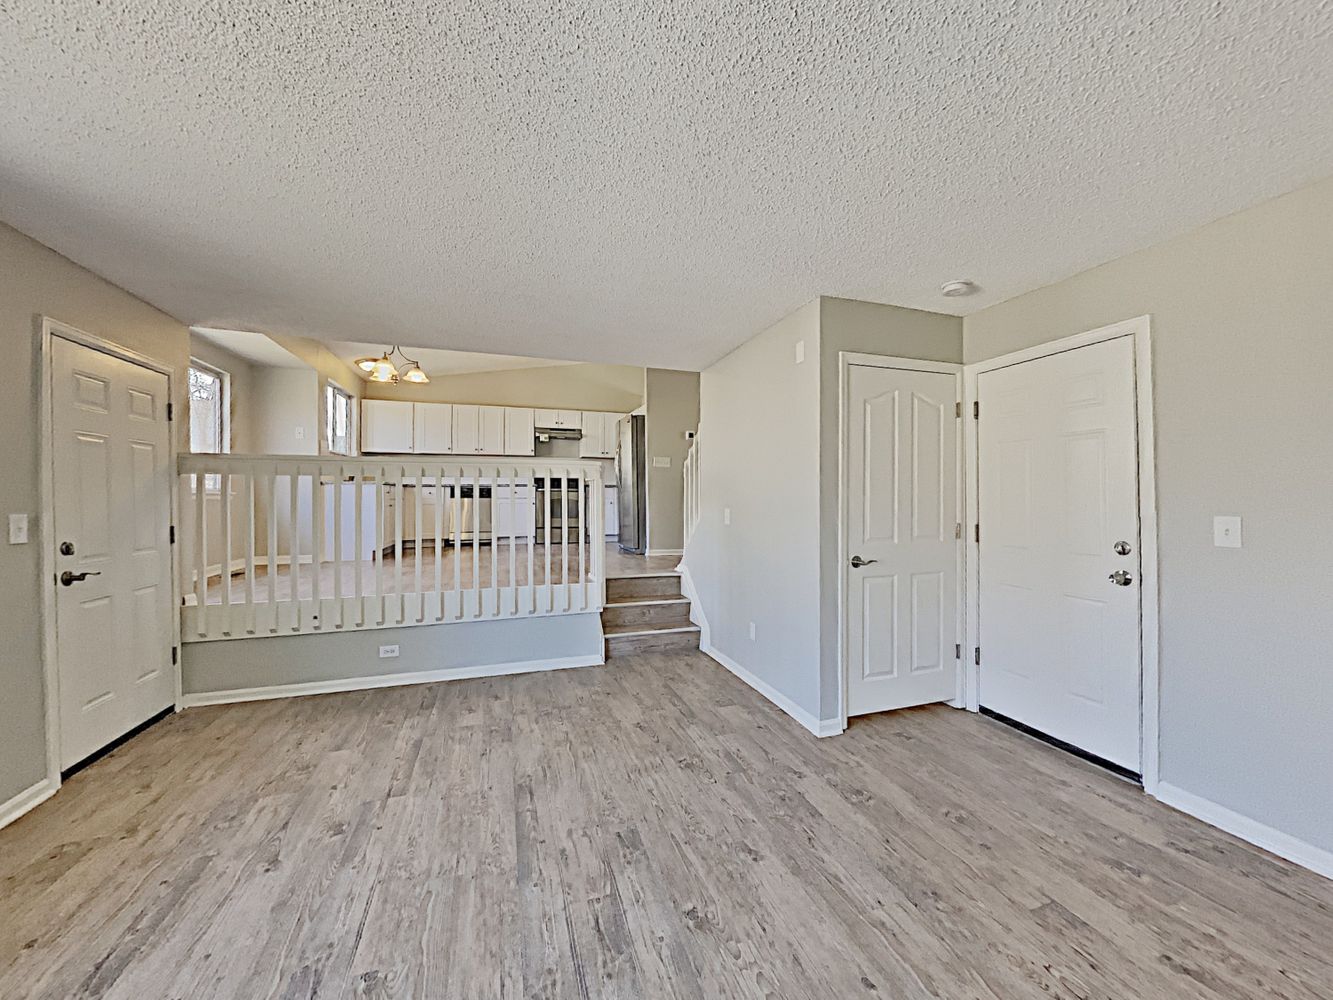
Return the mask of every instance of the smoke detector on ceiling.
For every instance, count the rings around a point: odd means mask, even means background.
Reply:
[[[970,295],[974,293],[978,290],[978,286],[970,280],[952,280],[944,283],[941,287],[941,293],[946,297],[961,297]]]

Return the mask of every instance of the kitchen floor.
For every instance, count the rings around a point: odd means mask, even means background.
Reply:
[[[408,547],[399,562],[391,552],[381,563],[363,562],[359,565],[362,595],[430,592],[472,588],[474,579],[483,587],[573,582],[581,582],[585,570],[590,570],[591,551],[587,545],[553,543],[548,547],[539,543],[532,546],[530,561],[528,544],[521,540],[512,546],[507,538],[494,544],[464,545],[458,552],[451,546],[442,547],[437,554],[433,546],[426,546],[419,555]],[[681,558],[677,555],[647,557],[621,552],[614,541],[604,546],[607,577],[673,571]],[[292,600],[293,578],[290,567],[280,566],[271,581],[262,557],[257,557],[253,582],[255,603]],[[357,596],[357,563],[347,562],[340,567],[329,561],[319,566],[320,596]],[[313,599],[315,574],[311,565],[302,565],[296,575],[299,599]],[[249,597],[251,583],[243,573],[230,577],[230,602],[245,603]],[[224,588],[220,579],[213,578],[207,590],[207,604],[222,605]],[[270,583],[277,596],[270,596]]]

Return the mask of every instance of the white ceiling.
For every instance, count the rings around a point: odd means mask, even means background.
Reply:
[[[402,349],[409,359],[417,361],[428,375],[438,376],[570,365],[579,362],[559,361],[525,357],[413,347],[407,346]],[[380,355],[394,345],[381,343],[349,342],[333,342],[328,344],[330,351],[351,366],[358,358]],[[397,364],[399,355],[393,356]]]
[[[1327,0],[1140,0],[1136,3],[1063,0],[869,2],[853,0],[724,5],[698,0],[645,5],[517,0],[512,4],[122,0],[10,0],[0,6],[0,217],[191,324],[311,335],[328,340],[407,340],[460,350],[700,368],[815,294],[845,295],[944,311],[972,311],[1333,173],[1333,5]],[[938,284],[962,276],[982,286],[972,299],[942,299]]]

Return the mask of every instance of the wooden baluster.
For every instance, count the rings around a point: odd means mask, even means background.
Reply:
[[[544,553],[545,557],[544,580],[547,590],[547,613],[554,611],[553,603],[554,599],[551,581],[551,499],[556,486],[553,468],[548,467],[545,478],[544,504],[545,508],[544,525]]]
[[[288,488],[289,590],[290,617],[292,631],[300,631],[301,619],[300,609],[301,561],[299,508],[299,496],[300,484],[299,467],[293,466],[287,476]]]
[[[473,481],[472,532],[473,565],[472,586],[473,595],[475,600],[474,611],[474,617],[481,617],[482,611],[480,567],[480,537],[481,485],[482,470],[479,465],[474,471]]]
[[[516,485],[519,473],[517,467],[510,470],[509,489],[509,503],[510,533],[508,557],[509,581],[512,592],[512,613],[517,616],[519,609],[519,591],[516,575],[516,556],[517,534],[520,522],[518,511],[519,507],[516,497],[517,490]]]
[[[397,598],[398,611],[397,624],[405,622],[406,612],[403,581],[404,486],[403,481],[406,470],[405,466],[398,466],[394,468],[395,489],[395,506],[394,565],[392,573],[394,582],[394,592]]]
[[[535,613],[537,609],[535,582],[535,563],[536,519],[536,500],[534,492],[530,503],[533,520],[527,535],[527,572],[529,599],[529,613]],[[532,490],[535,491],[536,478],[534,469],[529,481]]]
[[[353,482],[354,486],[353,505],[354,526],[353,531],[354,548],[353,583],[357,610],[356,615],[358,627],[365,627],[366,623],[363,578],[363,565],[366,541],[364,535],[364,469],[358,465],[354,470]]]
[[[333,483],[333,556],[334,570],[333,593],[338,609],[338,627],[343,629],[346,625],[342,583],[343,563],[343,501],[344,467],[340,464],[335,466],[332,477]]]
[[[579,514],[577,531],[578,553],[578,577],[581,593],[581,609],[586,611],[588,607],[588,596],[584,541],[589,527],[587,516],[587,510],[584,471],[580,466],[577,476],[578,489],[577,500],[579,507]]]
[[[312,569],[311,576],[314,613],[311,626],[315,629],[322,629],[324,624],[322,574],[326,540],[323,511],[324,503],[321,467],[316,463],[310,478],[311,488],[312,531]]]
[[[276,496],[276,463],[270,463],[265,482],[267,510],[266,523],[266,558],[268,610],[272,614],[267,616],[269,632],[276,632],[278,628],[277,605],[278,598],[277,591],[278,570],[277,566],[278,526]]]
[[[446,499],[444,472],[443,467],[437,467],[435,471],[436,494],[434,531],[433,535],[434,553],[434,588],[437,606],[435,618],[437,622],[442,621],[445,616],[445,591],[443,577],[443,550],[444,514]]]
[[[206,502],[206,474],[201,471],[194,474],[193,481],[195,491],[196,549],[194,554],[195,588],[197,623],[198,634],[202,637],[208,636],[207,617],[207,594],[208,570],[207,548],[208,540]]]
[[[220,474],[220,512],[223,547],[220,563],[220,582],[222,586],[222,609],[220,613],[223,634],[231,635],[231,557],[233,538],[231,519],[231,490],[230,473],[224,472]]]
[[[414,580],[416,615],[418,623],[424,622],[424,603],[422,569],[423,543],[423,514],[424,466],[418,466],[415,471],[416,477],[414,515],[415,528],[413,549],[414,557]]]
[[[569,499],[568,482],[570,469],[561,469],[560,484],[561,508],[561,539],[562,587],[564,591],[564,609],[567,613],[570,609],[569,576],[569,555],[568,551],[569,531]]]
[[[451,500],[453,511],[451,519],[453,534],[454,592],[457,603],[456,618],[461,619],[464,613],[463,591],[461,574],[462,566],[462,553],[461,496],[463,484],[463,475],[460,467],[451,481]]]
[[[256,524],[255,483],[254,469],[252,465],[245,476],[246,489],[245,522],[245,550],[246,612],[246,630],[252,634],[256,631],[256,595],[255,568],[256,554],[255,538]]]

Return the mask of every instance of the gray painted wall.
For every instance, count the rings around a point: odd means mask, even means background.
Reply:
[[[6,225],[0,224],[0,346],[8,360],[4,389],[0,394],[0,467],[0,514],[28,513],[31,543],[18,546],[0,543],[0,739],[0,803],[45,778],[45,742],[39,619],[40,591],[47,582],[39,577],[39,493],[38,334],[42,314],[174,366],[179,376],[173,383],[177,413],[185,410],[185,371],[188,366],[189,342],[186,326]],[[178,434],[187,425],[178,420]]]
[[[980,360],[1147,313],[1153,332],[1161,604],[1161,779],[1324,849],[1333,850],[1333,675],[1327,664],[1333,641],[1333,443],[1328,412],[1333,361],[1333,178],[971,316],[964,323],[967,360]],[[1211,544],[1214,514],[1242,515],[1244,548],[1223,550]]]
[[[711,634],[712,645],[816,718],[819,714],[819,486],[819,304],[816,299],[706,369],[700,377],[701,516],[686,557]],[[805,362],[795,364],[796,342],[805,342]],[[723,524],[723,510],[731,508],[731,525]],[[749,639],[748,624],[756,624],[756,640]]]
[[[661,369],[647,369],[645,373],[647,508],[648,548],[655,551],[681,550],[683,542],[683,462],[690,448],[685,432],[697,430],[699,422],[700,400],[700,373]],[[654,457],[665,457],[670,464],[665,468],[653,467]]]
[[[189,694],[455,669],[555,661],[571,657],[600,658],[603,644],[599,615],[588,614],[498,621],[463,622],[327,634],[254,638],[187,644],[183,647],[182,666],[183,691]],[[385,644],[399,644],[400,657],[380,660],[377,648]]]
[[[838,579],[842,571],[837,547],[839,458],[838,428],[840,416],[839,353],[855,352],[961,364],[963,357],[963,322],[957,317],[843,298],[820,298],[819,364],[820,368],[819,428],[820,508],[819,541],[820,563],[820,698],[822,719],[838,717],[841,676],[837,645],[840,626],[837,604]]]

